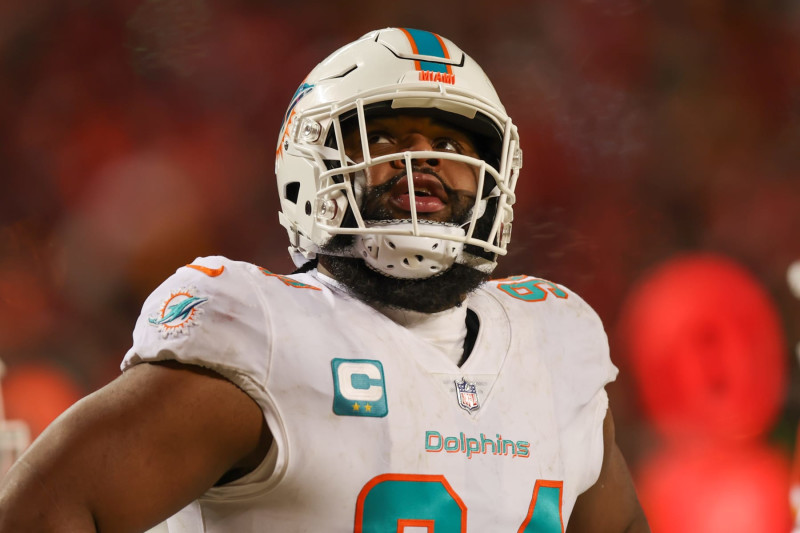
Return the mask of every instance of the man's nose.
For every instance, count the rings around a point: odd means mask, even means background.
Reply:
[[[400,146],[400,151],[433,151],[432,141],[424,135],[417,133],[413,133],[404,138]],[[427,166],[434,167],[440,166],[440,158],[425,158],[421,160],[417,158],[412,158],[412,166],[420,165],[423,161]],[[405,158],[391,161],[392,166],[397,169],[405,168]]]

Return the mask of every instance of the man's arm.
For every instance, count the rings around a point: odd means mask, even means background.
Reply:
[[[271,441],[261,410],[253,400],[232,383],[208,370],[172,363],[138,364],[107,386],[78,402],[43,432],[0,483],[0,532],[42,532],[143,531],[170,516],[195,499],[229,472],[245,472],[255,467],[263,457]]]
[[[650,529],[638,499],[631,476],[623,456],[616,443],[613,417],[610,408],[605,418],[603,430],[604,442],[604,456],[601,471],[597,482],[588,490],[579,496],[569,521],[566,533],[649,533]]]

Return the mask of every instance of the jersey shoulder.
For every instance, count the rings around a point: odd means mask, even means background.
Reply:
[[[581,298],[578,294],[561,284],[539,277],[528,275],[516,275],[503,278],[493,279],[484,284],[484,290],[488,291],[505,307],[513,307],[520,310],[539,311],[546,307],[548,313],[552,313],[555,308],[581,310],[587,315],[581,317],[590,320],[600,320],[590,305]]]
[[[504,309],[512,329],[512,334],[518,338],[525,338],[527,343],[538,347],[535,352],[545,359],[555,384],[573,396],[571,400],[580,403],[586,402],[609,382],[615,379],[618,371],[611,361],[608,340],[601,318],[589,304],[575,292],[560,284],[536,276],[519,275],[488,281],[483,287]]]
[[[266,307],[279,308],[294,296],[306,292],[299,289],[321,292],[321,287],[310,284],[317,282],[311,276],[278,274],[252,263],[232,260],[222,256],[199,257],[180,268],[153,291],[144,304],[143,313],[148,310],[148,324],[155,325],[165,339],[186,332],[188,328],[200,324],[199,314],[217,313],[216,318],[240,320],[257,311],[264,312]],[[215,326],[220,326],[229,321],[221,320]],[[190,312],[198,308],[196,315]]]
[[[121,367],[123,371],[137,363],[170,360],[210,368],[231,380],[253,396],[263,396],[263,385],[267,380],[273,339],[269,310],[286,307],[293,297],[302,292],[317,292],[322,290],[290,276],[278,275],[251,263],[236,261],[220,256],[198,257],[190,263],[179,268],[153,291],[144,303],[133,332],[133,344],[124,357]]]

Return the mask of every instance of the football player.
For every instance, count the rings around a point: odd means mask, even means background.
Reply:
[[[166,519],[169,532],[540,532],[641,532],[649,530],[615,436],[605,385],[617,376],[600,319],[575,292],[532,275],[487,281],[510,241],[515,186],[522,163],[518,133],[481,68],[452,41],[424,30],[393,28],[373,32],[333,53],[312,71],[291,99],[275,151],[280,214],[298,270],[289,276],[221,257],[199,258],[179,269],[146,300],[118,379],[76,405],[48,429],[10,473],[0,494],[1,531],[142,531]]]

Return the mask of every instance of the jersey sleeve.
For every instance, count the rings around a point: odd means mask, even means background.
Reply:
[[[126,354],[121,365],[123,371],[139,363],[169,360],[208,368],[224,376],[242,389],[264,408],[269,402],[265,386],[268,377],[270,346],[269,329],[263,303],[253,285],[252,265],[229,260],[223,257],[206,257],[180,268],[160,285],[146,300],[133,332],[133,345]]]
[[[554,313],[552,326],[556,333],[566,339],[561,357],[555,357],[550,361],[560,423],[562,427],[562,437],[569,443],[564,447],[566,456],[565,468],[574,470],[572,474],[579,483],[579,494],[594,485],[600,473],[604,453],[603,424],[609,405],[605,386],[616,379],[618,370],[611,360],[607,335],[600,317],[580,296],[563,286],[559,286],[568,296],[568,303]]]
[[[574,413],[593,401],[598,392],[604,391],[605,386],[616,379],[618,370],[611,360],[608,339],[602,321],[595,311],[578,295],[565,287],[559,286],[568,297],[565,305],[561,305],[559,309],[553,309],[549,326],[555,334],[564,338],[563,351],[549,362],[554,370],[553,376],[561,405],[566,409],[562,414],[566,420],[571,419]]]

